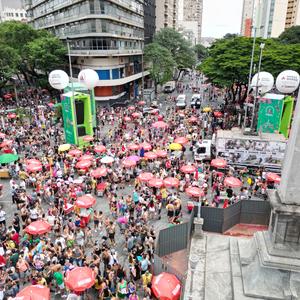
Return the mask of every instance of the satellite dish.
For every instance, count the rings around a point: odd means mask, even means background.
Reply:
[[[81,84],[85,85],[88,89],[91,89],[98,85],[97,84],[99,80],[99,78],[97,72],[91,69],[85,69],[80,72],[78,76],[78,80]]]
[[[258,89],[258,93],[260,94],[264,94],[271,90],[273,88],[274,82],[274,78],[272,74],[267,72],[259,72],[253,76],[251,83],[251,87],[256,91],[257,87]]]
[[[300,82],[300,78],[299,74],[295,71],[291,70],[287,70],[282,72],[278,75],[278,76],[276,80],[276,87],[278,91],[285,94],[289,94],[295,92],[298,87]]]
[[[66,72],[65,72],[61,70],[53,70],[49,75],[48,80],[50,85],[55,89],[61,90],[65,88],[69,85],[69,77]]]

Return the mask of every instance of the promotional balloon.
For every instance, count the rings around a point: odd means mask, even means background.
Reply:
[[[278,75],[278,76],[276,80],[276,87],[278,91],[285,94],[289,94],[294,92],[298,87],[300,82],[300,78],[299,74],[295,71],[291,70],[287,70],[282,72]]]
[[[256,74],[255,74],[251,82],[251,87],[254,88],[255,91],[257,86],[258,86],[258,93],[260,94],[264,94],[271,90],[274,84],[274,79],[273,75],[267,72],[260,72]],[[259,79],[258,77],[259,75]],[[258,83],[257,81],[258,79]]]
[[[94,88],[97,84],[99,79],[97,72],[91,69],[85,69],[80,72],[78,76],[78,81],[84,85],[89,89],[90,89]]]
[[[67,73],[61,70],[53,70],[49,75],[49,76],[48,80],[50,85],[55,89],[61,90],[65,88],[69,85],[69,77]]]

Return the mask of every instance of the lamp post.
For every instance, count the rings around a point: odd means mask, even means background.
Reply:
[[[254,127],[255,123],[254,122],[256,114],[256,107],[258,98],[259,88],[259,76],[261,69],[261,64],[262,60],[263,50],[266,44],[262,43],[260,45],[260,53],[258,69],[257,79],[256,86],[255,96],[253,106],[252,116],[251,121],[251,131],[255,131]]]
[[[141,90],[142,99],[140,99],[144,101],[144,43],[143,41],[142,48],[142,92]]]

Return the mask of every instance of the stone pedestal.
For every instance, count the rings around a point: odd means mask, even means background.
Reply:
[[[203,228],[204,219],[202,218],[195,218],[194,221],[194,237],[199,238],[203,238],[203,230],[202,226]]]

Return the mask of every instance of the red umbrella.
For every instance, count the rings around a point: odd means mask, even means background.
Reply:
[[[177,178],[169,177],[165,179],[164,180],[164,185],[169,188],[172,187],[178,187],[179,184],[179,180]]]
[[[8,119],[13,119],[17,117],[18,116],[14,113],[9,113],[7,116]]]
[[[94,140],[94,137],[92,136],[87,135],[83,137],[83,140],[86,142],[90,142]]]
[[[6,265],[6,260],[1,254],[0,256],[0,267],[2,267]]]
[[[135,107],[134,106],[130,106],[129,105],[128,110],[135,110]]]
[[[106,151],[106,147],[102,145],[97,145],[94,147],[94,151],[97,153],[104,153]]]
[[[93,160],[94,158],[94,156],[90,154],[86,154],[82,156],[79,158],[80,161],[85,160]]]
[[[122,165],[127,168],[135,167],[136,165],[136,161],[128,159],[124,159],[126,160],[123,160]]]
[[[266,175],[266,179],[269,181],[276,183],[280,183],[281,179],[281,178],[278,174],[270,172],[269,171]]]
[[[43,220],[39,220],[31,223],[25,228],[25,232],[26,232],[32,235],[42,235],[42,234],[50,232],[51,228],[51,225],[47,222]]]
[[[174,143],[185,144],[189,142],[189,140],[185,137],[179,137],[175,139],[174,142]]]
[[[183,165],[180,169],[180,171],[187,174],[192,173],[194,173],[196,171],[196,167],[192,165]]]
[[[152,173],[144,172],[145,173],[141,173],[138,177],[139,180],[143,182],[147,182],[151,180],[154,176]]]
[[[139,145],[135,144],[130,144],[126,147],[130,150],[138,150],[139,149]]]
[[[168,124],[166,122],[162,121],[156,121],[158,122],[154,122],[152,125],[152,127],[157,128],[161,128],[163,129],[168,127]]]
[[[78,198],[77,199],[75,203],[76,206],[82,208],[89,208],[96,204],[96,199],[91,195],[89,193]]]
[[[98,168],[94,170],[91,171],[91,176],[95,178],[98,178],[103,177],[107,175],[107,169],[105,167],[101,167],[99,168]]]
[[[230,177],[226,177],[224,180],[224,184],[225,186],[229,186],[235,188],[241,187],[243,184],[239,179],[231,176]]]
[[[152,179],[148,182],[148,186],[157,188],[161,188],[162,187],[164,183],[162,179],[158,178],[154,178]]]
[[[157,158],[157,154],[154,152],[147,152],[144,154],[144,158],[151,160],[153,160]]]
[[[203,191],[204,190],[199,189],[201,188],[195,187],[190,187],[185,190],[188,195],[194,197],[203,197],[205,195]]]
[[[140,117],[140,113],[136,112],[134,112],[133,114],[132,112],[132,117],[135,118],[139,118]]]
[[[29,159],[27,160],[26,161],[27,165],[42,165],[42,164],[39,160],[35,159]]]
[[[156,150],[155,152],[157,156],[163,158],[167,157],[168,153],[166,150]]]
[[[164,300],[180,300],[181,288],[180,282],[175,275],[169,273],[163,272],[157,276],[153,276],[152,280],[152,284],[151,288],[154,295],[157,299]]]
[[[139,145],[139,147],[141,150],[142,148],[146,151],[150,151],[152,148],[151,144],[150,144],[146,142],[142,143]]]
[[[191,123],[195,123],[199,120],[195,117],[193,116],[191,117],[187,120]]]
[[[142,101],[137,102],[139,103],[137,104],[142,106],[146,104],[146,102],[141,100]]]
[[[223,115],[223,113],[219,111],[215,111],[214,114],[215,117],[217,118],[221,118]]]
[[[77,267],[72,270],[67,272],[66,274],[65,281],[66,286],[71,290],[77,292],[81,292],[92,287],[95,283],[95,280],[96,276],[94,271],[90,268],[86,267]]]
[[[50,300],[50,290],[48,287],[41,285],[31,285],[24,288],[17,294],[17,298],[15,299],[26,300]]]
[[[84,169],[88,168],[92,165],[92,161],[90,160],[80,160],[80,161],[76,163],[75,167],[78,169]]]
[[[1,148],[8,147],[12,145],[13,141],[11,140],[4,140],[0,145]]]
[[[211,162],[211,166],[218,168],[223,168],[227,166],[227,161],[223,159],[219,158],[215,159],[214,158]]]
[[[68,154],[74,157],[78,157],[82,155],[82,151],[79,149],[73,149],[69,151]]]
[[[131,118],[127,116],[125,116],[124,119],[124,121],[129,122],[131,121]]]
[[[26,165],[26,168],[28,172],[38,172],[42,170],[42,165],[40,164],[30,164]]]

